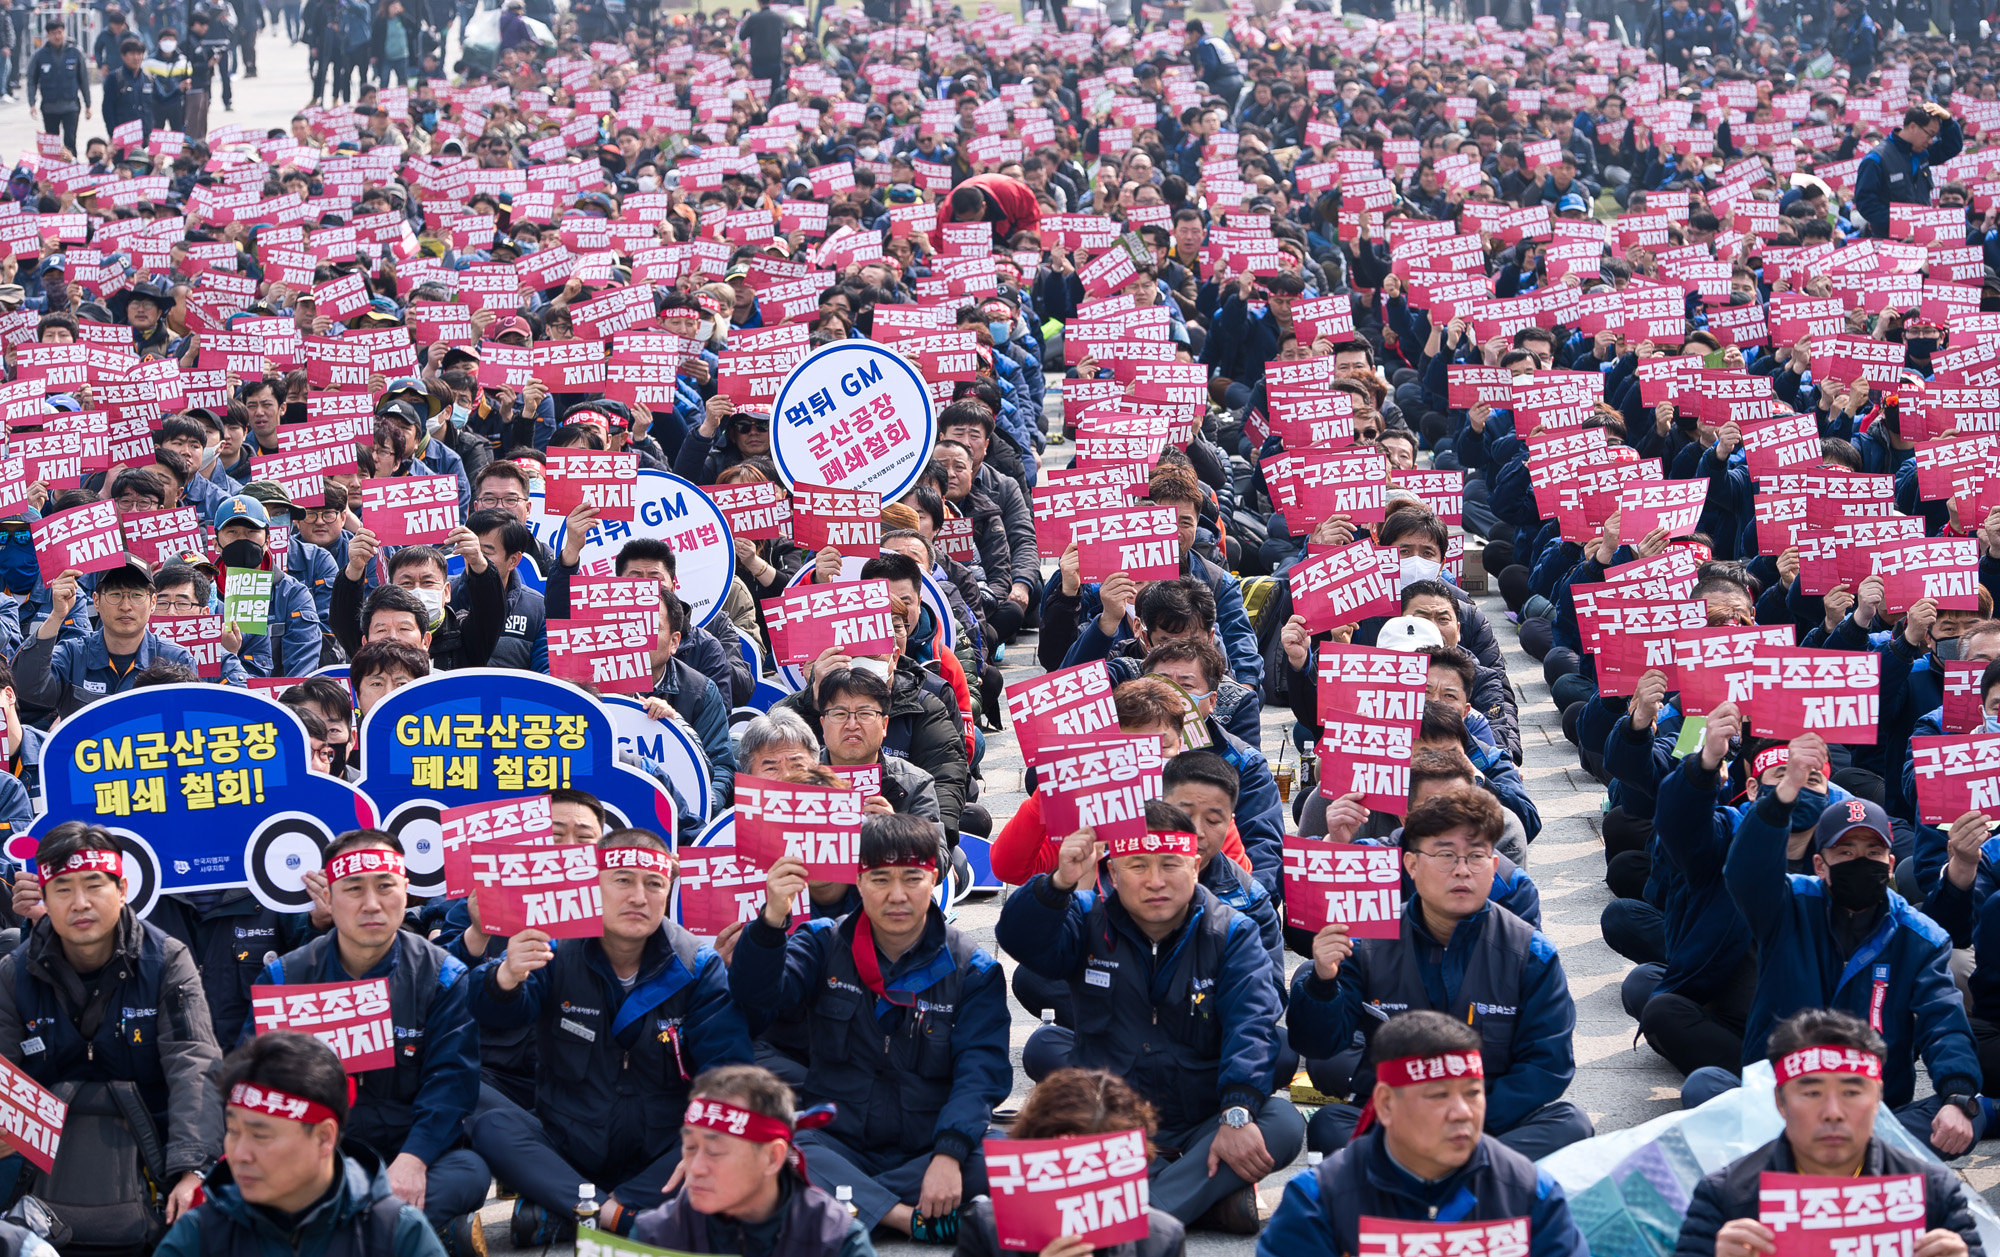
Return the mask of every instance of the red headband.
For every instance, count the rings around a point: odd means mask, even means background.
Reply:
[[[865,872],[875,869],[903,867],[923,869],[936,874],[938,867],[935,857],[922,858],[912,855],[879,860],[872,863],[860,863],[859,870]]]
[[[1781,1086],[1800,1077],[1816,1073],[1857,1074],[1879,1081],[1882,1077],[1882,1061],[1877,1055],[1858,1048],[1831,1046],[1809,1046],[1786,1054],[1775,1063],[1774,1070],[1777,1085]]]
[[[658,872],[670,878],[674,875],[675,869],[673,858],[667,853],[644,847],[617,847],[598,849],[598,865],[601,870],[634,869]]]
[[[802,1180],[809,1182],[803,1152],[793,1142],[794,1129],[779,1119],[752,1112],[725,1100],[698,1097],[691,1100],[684,1116],[684,1125],[698,1127],[760,1143],[781,1140],[788,1144],[786,1161]],[[833,1121],[834,1111],[832,1105],[823,1105],[798,1115],[797,1129],[815,1129]]]
[[[1186,856],[1192,858],[1198,856],[1199,839],[1192,833],[1168,831],[1149,831],[1141,835],[1114,838],[1109,845],[1109,857],[1158,854]]]
[[[1768,748],[1754,757],[1751,767],[1751,776],[1753,780],[1761,780],[1762,773],[1771,767],[1787,765],[1789,760],[1789,748],[1786,744]]]
[[[393,851],[371,848],[346,852],[332,859],[326,868],[329,884],[352,876],[386,871],[398,877],[407,877],[403,857]]]
[[[73,852],[59,867],[42,866],[38,868],[39,881],[45,886],[57,878],[66,874],[96,870],[115,878],[123,877],[123,856],[121,852],[98,849],[84,849]]]
[[[1434,1056],[1413,1056],[1393,1058],[1376,1065],[1375,1080],[1394,1087],[1414,1086],[1450,1078],[1484,1078],[1481,1052],[1475,1051],[1445,1053]]]
[[[338,1121],[335,1113],[324,1105],[266,1086],[242,1082],[233,1087],[228,1100],[229,1105],[282,1118],[299,1121],[309,1126],[328,1121]]]

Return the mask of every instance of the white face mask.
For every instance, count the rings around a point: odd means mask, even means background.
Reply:
[[[643,193],[650,193],[656,191],[658,187],[658,177],[651,175],[641,175],[636,178],[638,190]]]
[[[704,318],[700,323],[696,331],[696,339],[705,342],[713,337],[714,329],[712,321]]]
[[[871,673],[886,683],[890,682],[891,674],[890,664],[885,661],[866,658],[856,658],[851,660],[851,667]]]
[[[177,45],[177,41],[169,39],[160,41],[158,46],[161,53],[168,56],[172,55],[176,51]]]
[[[427,630],[434,631],[441,622],[444,614],[446,594],[444,590],[414,588],[409,591],[425,604],[427,611]]]
[[[1415,582],[1439,579],[1442,569],[1440,562],[1416,556],[1401,558],[1399,576],[1399,590]]]

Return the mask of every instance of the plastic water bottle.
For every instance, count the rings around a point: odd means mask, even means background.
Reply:
[[[1055,1015],[1053,1009],[1043,1009],[1040,1015],[1040,1024],[1044,1027],[1049,1027],[1055,1025]]]
[[[579,1184],[578,1195],[578,1202],[575,1208],[577,1230],[597,1230],[600,1208],[594,1184],[587,1182]]]
[[[853,1201],[853,1192],[851,1186],[842,1184],[836,1187],[836,1201],[853,1217],[858,1217],[858,1210]]]
[[[1307,1159],[1306,1163],[1309,1168],[1315,1168],[1319,1166],[1323,1159],[1323,1153],[1316,1151],[1309,1151],[1307,1154]]]

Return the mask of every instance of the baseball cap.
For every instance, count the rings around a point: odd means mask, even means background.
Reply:
[[[1557,212],[1562,213],[1574,212],[1579,213],[1588,213],[1590,208],[1588,202],[1578,193],[1567,193],[1558,201]]]
[[[1441,647],[1445,644],[1437,627],[1430,621],[1415,617],[1397,616],[1387,620],[1380,629],[1376,645],[1381,648],[1406,653],[1414,653],[1430,647]]]
[[[517,334],[525,338],[531,337],[530,329],[526,321],[517,315],[496,320],[489,331],[490,338],[496,340],[511,334]]]
[[[295,514],[298,508],[291,502],[285,489],[277,483],[268,481],[254,481],[244,485],[240,496],[252,498],[264,505],[268,513],[273,511]]]
[[[154,588],[152,576],[143,562],[135,558],[128,556],[126,561],[119,566],[101,572],[98,577],[96,587],[99,591],[116,588],[142,588],[150,590]]]
[[[226,499],[218,506],[213,521],[214,527],[218,530],[233,522],[248,522],[260,528],[269,528],[269,514],[263,503],[246,492]]]
[[[1824,850],[1836,844],[1847,834],[1856,830],[1870,830],[1888,844],[1892,839],[1891,823],[1884,809],[1871,801],[1855,797],[1850,797],[1829,804],[1821,813],[1814,832],[1814,850]]]

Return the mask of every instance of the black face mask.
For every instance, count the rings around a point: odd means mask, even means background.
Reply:
[[[342,776],[347,766],[348,750],[352,736],[350,732],[350,742],[343,742],[333,746],[329,768],[329,774],[336,776]]]
[[[222,547],[218,556],[222,565],[229,568],[252,569],[260,567],[264,557],[265,547],[257,541],[246,539],[239,539]]]
[[[1875,907],[1885,901],[1892,871],[1886,862],[1868,858],[1855,858],[1831,866],[1829,870],[1829,890],[1832,901],[1841,908],[1857,911]]]

